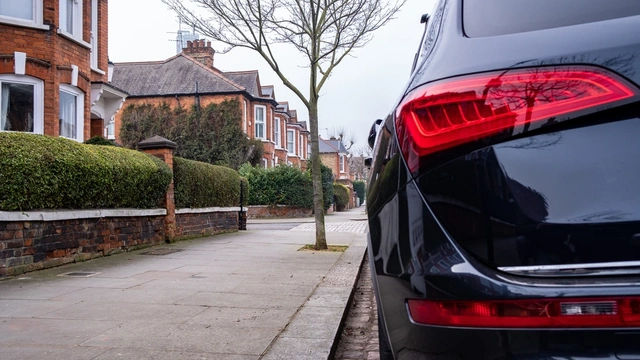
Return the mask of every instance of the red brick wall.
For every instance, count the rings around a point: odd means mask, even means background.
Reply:
[[[295,208],[295,207],[277,205],[276,207],[268,206],[249,206],[247,210],[247,217],[251,219],[262,218],[293,218],[312,217],[312,209]]]
[[[163,216],[147,216],[143,217],[126,217],[91,219],[83,219],[52,221],[37,221],[27,222],[23,221],[7,222],[0,221],[0,276],[9,275],[16,275],[30,271],[57,266],[68,263],[108,255],[126,250],[149,246],[164,242],[164,225]]]
[[[175,237],[180,238],[195,236],[205,236],[234,231],[238,231],[238,212],[233,211],[231,212],[193,213],[187,214],[176,214],[176,228]]]

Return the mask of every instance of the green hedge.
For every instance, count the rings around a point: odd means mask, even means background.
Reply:
[[[248,203],[248,194],[249,186],[246,179],[240,177],[237,171],[226,167],[218,166],[177,157],[174,157],[174,189],[176,208],[185,208],[224,207],[240,206],[240,181],[244,181],[244,206]]]
[[[360,200],[360,205],[364,202],[366,190],[366,185],[364,181],[353,181],[353,186],[355,193],[356,191],[357,196]]]
[[[66,208],[71,209],[98,208],[152,208],[160,206],[172,177],[171,171],[168,166],[158,159],[143,153],[111,146],[86,145],[71,140],[31,134],[0,132],[0,210],[12,211],[20,210]]]
[[[342,211],[348,206],[349,202],[350,193],[348,188],[344,185],[338,184],[333,185],[336,204],[336,211]]]
[[[272,168],[267,169],[255,167],[245,164],[239,170],[241,175],[247,178],[250,188],[249,205],[287,205],[302,208],[309,209],[313,208],[313,187],[310,173],[301,171],[300,169],[289,166],[282,165]]]

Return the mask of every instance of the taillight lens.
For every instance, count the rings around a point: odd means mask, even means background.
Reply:
[[[420,324],[454,327],[507,328],[615,328],[640,327],[640,298],[576,298],[574,299],[555,299],[496,301],[449,301],[407,300],[408,310],[413,321]]]
[[[396,111],[396,128],[401,150],[412,172],[418,169],[420,158],[447,149],[505,131],[513,135],[532,129],[534,123],[548,122],[552,123],[577,112],[592,112],[621,103],[637,96],[638,90],[623,79],[613,73],[597,68],[569,66],[557,66],[525,69],[518,69],[453,78],[427,84],[409,93],[403,100]]]

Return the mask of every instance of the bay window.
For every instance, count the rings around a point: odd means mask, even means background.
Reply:
[[[281,119],[276,117],[275,119],[274,126],[274,136],[276,147],[281,147],[281,134],[280,130],[281,124]]]
[[[60,0],[59,22],[60,22],[59,28],[62,33],[78,40],[82,40],[82,0]]]
[[[257,105],[253,108],[255,108],[255,115],[254,119],[255,127],[255,138],[260,139],[265,139],[265,119],[266,107],[264,106]]]
[[[0,22],[31,27],[39,27],[48,29],[48,27],[43,26],[42,22],[43,7],[42,0],[0,0]]]
[[[98,0],[92,0],[91,3],[91,69],[99,69],[98,58],[98,38],[99,34],[98,29]]]
[[[83,141],[84,121],[84,94],[75,88],[70,86],[63,85],[60,89],[59,114],[59,135],[61,136],[79,141]]]
[[[295,155],[295,143],[294,145],[295,140],[294,135],[294,131],[292,130],[287,130],[287,150],[289,154],[294,155]]]
[[[0,131],[13,131],[37,133],[43,133],[43,116],[44,112],[43,97],[43,81],[26,76],[12,75],[0,75]]]
[[[340,172],[343,173],[345,172],[345,156],[343,155],[339,155],[340,168]]]

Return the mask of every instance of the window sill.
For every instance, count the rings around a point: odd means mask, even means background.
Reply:
[[[15,20],[2,17],[1,19],[0,17],[0,23],[2,23],[16,26],[35,29],[42,30],[50,30],[50,25],[38,24],[34,22]]]
[[[91,44],[88,43],[82,40],[77,38],[63,30],[59,29],[58,30],[58,34],[63,37],[76,43],[87,49],[91,50],[92,48]]]
[[[95,68],[91,67],[91,71],[97,73],[101,75],[105,75],[105,72],[102,70]]]

